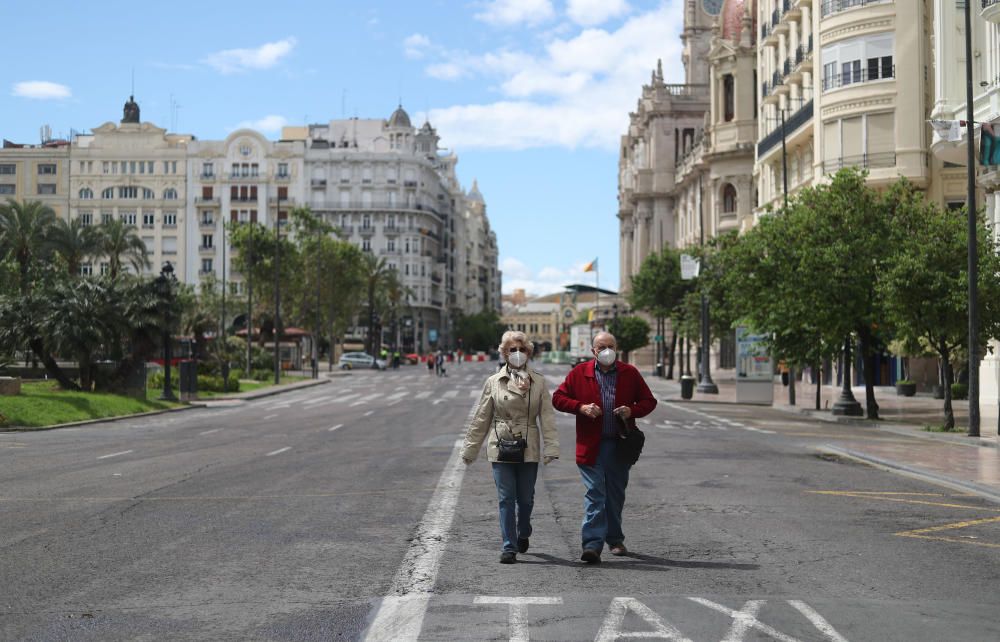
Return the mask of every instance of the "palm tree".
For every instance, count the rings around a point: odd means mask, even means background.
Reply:
[[[414,294],[413,290],[403,284],[399,276],[398,270],[390,269],[385,279],[384,284],[388,310],[390,317],[390,323],[394,333],[393,340],[396,350],[400,350],[399,329],[398,324],[401,307],[405,305],[409,308],[409,301]]]
[[[109,266],[109,276],[112,280],[116,280],[121,271],[123,263],[128,263],[137,273],[150,265],[147,255],[147,249],[134,225],[128,225],[120,220],[113,220],[101,225],[99,229],[100,239],[100,250],[108,258]]]
[[[52,227],[48,244],[52,251],[61,258],[71,279],[79,275],[81,266],[87,258],[100,252],[101,240],[95,228],[85,225],[78,218],[68,221],[59,218]]]
[[[365,253],[362,264],[362,272],[367,294],[367,322],[366,351],[374,356],[377,345],[374,331],[377,299],[392,272],[388,269],[385,258],[376,258],[373,254]]]
[[[39,201],[18,202],[10,199],[5,205],[0,206],[0,259],[13,258],[18,267],[20,276],[20,289],[22,294],[26,293],[30,284],[30,272],[36,262],[44,259],[46,252],[46,242],[50,231],[56,220],[55,212],[48,206]]]

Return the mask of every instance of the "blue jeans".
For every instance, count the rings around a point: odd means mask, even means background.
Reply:
[[[534,488],[537,476],[538,462],[514,463],[493,462],[491,466],[498,493],[500,530],[503,541],[503,552],[517,552],[517,538],[525,539],[530,537],[532,530],[530,519],[533,507]]]
[[[584,516],[582,526],[582,548],[601,552],[605,543],[615,545],[623,543],[625,538],[622,529],[622,515],[629,476],[629,467],[618,462],[615,455],[616,444],[614,439],[602,439],[596,465],[578,465],[586,490],[584,505]]]

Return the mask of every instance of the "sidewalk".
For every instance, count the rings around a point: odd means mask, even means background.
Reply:
[[[929,393],[906,398],[897,396],[893,387],[875,387],[875,395],[882,421],[871,421],[863,417],[833,416],[829,409],[841,395],[839,386],[821,387],[820,410],[816,410],[816,385],[796,383],[796,406],[789,405],[789,388],[776,381],[774,388],[774,409],[823,421],[868,427],[909,438],[903,442],[896,440],[874,440],[859,432],[853,433],[845,428],[844,438],[822,446],[821,450],[840,456],[862,461],[891,471],[916,477],[965,492],[971,492],[1000,504],[1000,449],[998,445],[998,407],[981,405],[980,438],[969,437],[964,433],[968,423],[968,401],[952,401],[956,426],[963,428],[962,432],[943,433],[924,430],[927,425],[939,426],[944,423],[943,399],[934,399]],[[705,403],[736,404],[736,380],[726,377],[713,379],[719,390],[718,395],[695,392],[691,400],[681,399],[679,381],[646,376],[646,380],[657,399],[674,403]],[[865,408],[864,386],[852,388],[853,396]]]

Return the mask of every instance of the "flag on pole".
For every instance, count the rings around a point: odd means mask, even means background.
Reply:
[[[593,261],[588,264],[583,268],[583,272],[588,272],[595,271],[598,266],[598,260],[596,257]]]

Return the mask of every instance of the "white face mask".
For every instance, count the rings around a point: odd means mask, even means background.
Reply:
[[[600,364],[604,366],[609,366],[615,363],[617,356],[617,354],[615,350],[609,347],[602,350],[597,354],[597,359]]]
[[[523,352],[510,352],[507,359],[508,364],[515,368],[520,368],[524,366],[527,362],[528,358],[527,354]]]

